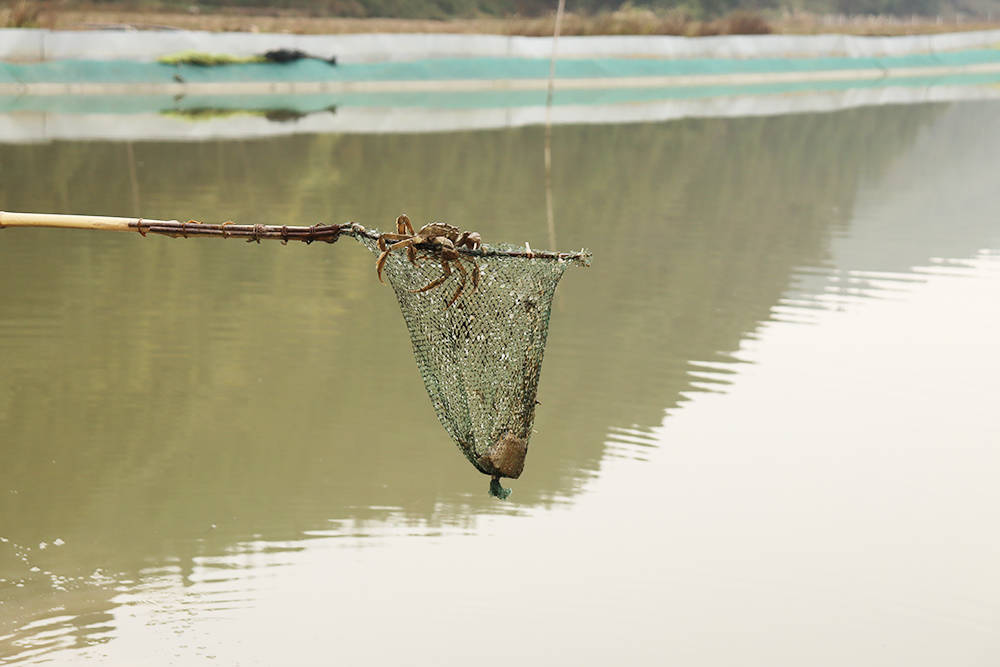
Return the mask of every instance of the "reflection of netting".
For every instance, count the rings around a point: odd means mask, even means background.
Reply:
[[[568,262],[550,258],[513,257],[495,254],[506,249],[492,246],[479,253],[463,253],[462,264],[471,273],[463,293],[450,307],[444,308],[461,283],[461,274],[455,268],[444,284],[422,293],[412,293],[443,274],[440,260],[432,255],[412,265],[403,250],[389,255],[382,273],[394,289],[410,334],[417,364],[436,413],[442,425],[477,469],[493,477],[517,478],[522,471],[534,415],[536,393],[545,344],[553,294]],[[376,255],[380,253],[375,240],[361,233],[355,238]],[[464,258],[471,258],[480,269],[479,289],[472,290],[471,263]]]

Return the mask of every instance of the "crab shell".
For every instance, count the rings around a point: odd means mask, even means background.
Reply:
[[[434,237],[442,236],[448,238],[453,242],[457,241],[461,233],[460,229],[447,223],[437,222],[432,222],[422,227],[417,231],[416,236],[426,239],[430,239]]]

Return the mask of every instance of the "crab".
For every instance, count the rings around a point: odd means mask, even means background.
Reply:
[[[420,228],[415,233],[408,215],[402,214],[396,219],[397,233],[384,233],[378,239],[378,247],[382,251],[376,263],[376,270],[379,281],[383,282],[382,271],[388,257],[393,251],[405,248],[410,262],[415,265],[420,260],[433,255],[440,258],[443,274],[426,285],[418,289],[410,290],[411,293],[425,292],[443,284],[452,273],[452,266],[458,270],[460,281],[458,288],[444,307],[450,307],[459,297],[465,288],[470,271],[463,267],[462,261],[472,263],[471,276],[474,291],[478,286],[480,273],[478,265],[471,257],[463,256],[459,253],[459,249],[464,247],[475,251],[481,247],[481,236],[476,232],[462,231],[451,225],[440,222],[433,222]],[[417,256],[417,248],[429,251],[423,255]]]

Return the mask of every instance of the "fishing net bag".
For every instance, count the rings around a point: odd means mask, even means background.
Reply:
[[[432,244],[414,245],[414,254],[401,249],[386,255],[381,275],[393,288],[409,332],[417,366],[439,421],[475,469],[491,477],[491,494],[504,498],[510,492],[499,485],[499,478],[518,478],[523,470],[534,419],[538,386],[555,288],[570,263],[588,264],[588,254],[540,252],[508,245],[484,245],[478,249],[458,248],[461,257],[448,263],[452,272],[446,278],[440,250]],[[354,237],[377,257],[383,253],[378,244],[379,232],[354,226]]]

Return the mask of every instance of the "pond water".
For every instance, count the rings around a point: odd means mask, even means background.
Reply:
[[[460,664],[907,665],[989,665],[1000,659],[1000,419],[1000,186],[1000,103],[967,102],[864,108],[832,113],[553,128],[552,227],[547,223],[542,127],[410,135],[331,134],[200,142],[76,141],[0,146],[0,209],[278,224],[354,221],[386,230],[403,210],[419,223],[442,219],[494,240],[594,251],[592,268],[569,268],[556,295],[527,468],[505,503],[487,496],[488,479],[471,467],[438,424],[417,371],[395,297],[375,279],[372,257],[353,242],[289,246],[45,230],[3,230],[0,240],[0,662],[74,664]]]

